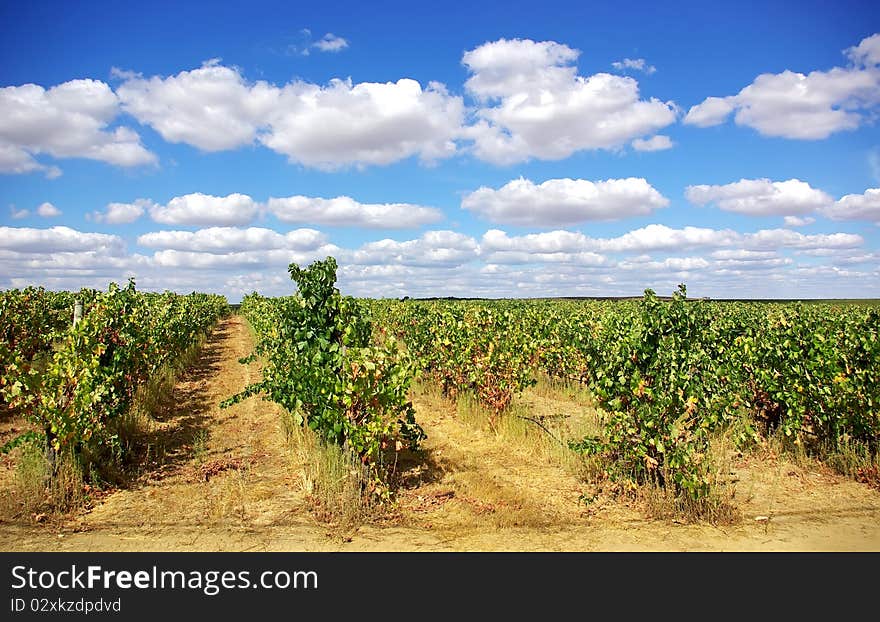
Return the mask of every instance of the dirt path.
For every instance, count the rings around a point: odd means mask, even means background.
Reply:
[[[223,411],[218,402],[243,388],[260,370],[237,363],[254,345],[245,320],[233,315],[220,324],[208,340],[197,363],[177,383],[168,409],[160,414],[150,445],[157,462],[136,485],[109,495],[92,510],[56,525],[0,523],[0,550],[158,551],[343,550],[519,550],[577,551],[582,550],[880,550],[880,492],[822,470],[812,470],[783,461],[748,460],[736,466],[742,479],[737,490],[745,520],[735,526],[682,525],[645,519],[638,510],[613,502],[589,509],[577,500],[585,488],[571,472],[528,444],[512,444],[494,434],[461,420],[450,403],[417,395],[414,400],[418,419],[430,435],[419,463],[407,470],[396,519],[362,527],[356,533],[343,539],[313,518],[302,490],[301,469],[284,436],[278,406],[254,397]]]
[[[89,512],[70,520],[60,530],[38,526],[0,526],[0,545],[5,549],[46,550],[217,550],[262,548],[263,538],[277,525],[309,529],[297,476],[280,424],[279,409],[272,403],[252,398],[221,411],[218,404],[253,380],[254,366],[241,365],[237,360],[251,353],[254,345],[245,320],[235,315],[222,322],[210,336],[196,364],[177,382],[167,408],[157,414],[158,423],[149,440],[151,453],[157,456],[155,468],[147,472],[135,486],[115,492]]]

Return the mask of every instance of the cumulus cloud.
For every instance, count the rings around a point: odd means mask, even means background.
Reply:
[[[737,106],[732,98],[708,97],[700,104],[690,108],[683,121],[686,124],[694,125],[698,127],[708,127],[717,125],[723,122]]]
[[[734,231],[729,229],[720,230],[688,226],[678,229],[658,224],[651,224],[614,238],[598,239],[594,241],[595,247],[606,252],[627,252],[670,251],[680,249],[709,248],[727,246],[741,241],[741,235]]]
[[[119,113],[118,97],[105,82],[80,78],[46,89],[34,83],[0,88],[0,156],[0,173],[25,173],[42,170],[49,178],[60,176],[60,169],[38,162],[35,156],[47,154],[55,158],[87,158],[125,167],[152,164],[157,161],[156,156],[144,148],[137,133],[126,127],[109,127]]]
[[[40,216],[44,218],[51,218],[60,216],[62,214],[61,210],[49,202],[44,202],[36,208],[36,213]]]
[[[62,175],[61,169],[56,166],[48,166],[40,163],[26,150],[18,146],[5,142],[0,138],[0,173],[13,174],[23,174],[38,171],[43,172],[47,178],[53,179]]]
[[[138,199],[131,203],[127,203],[113,202],[108,204],[103,212],[97,211],[87,215],[87,219],[110,224],[128,224],[136,221],[148,210],[160,207],[150,199]]]
[[[720,250],[711,252],[711,257],[718,260],[750,262],[753,261],[764,261],[775,258],[779,255],[774,251],[761,251],[740,249],[734,250]]]
[[[14,220],[18,220],[26,218],[30,215],[30,211],[26,209],[18,209],[13,205],[9,206],[10,213],[10,217]]]
[[[261,119],[265,119],[278,101],[278,90],[264,81],[248,84],[237,69],[220,65],[216,58],[204,63],[200,68],[164,78],[157,76],[146,78],[136,74],[117,72],[117,76],[126,78],[116,91],[124,109],[142,123],[151,126],[168,142],[188,144],[209,152],[236,148],[253,142]]]
[[[480,247],[482,253],[489,255],[489,261],[503,261],[504,257],[530,255],[546,256],[557,254],[572,257],[580,253],[626,253],[703,246],[722,245],[727,237],[732,239],[736,234],[732,232],[718,232],[707,229],[703,230],[689,227],[684,230],[674,230],[662,225],[650,225],[615,238],[591,238],[582,233],[562,230],[511,237],[506,232],[495,229],[487,231],[482,237]]]
[[[797,227],[806,226],[811,224],[815,222],[815,218],[807,216],[806,217],[794,216],[784,216],[784,223],[786,227]]]
[[[338,52],[350,46],[349,45],[347,40],[332,33],[326,33],[321,39],[312,44],[313,47],[323,52]]]
[[[276,284],[285,281],[276,277],[286,275],[286,269],[290,262],[301,263],[308,262],[331,255],[342,257],[345,251],[328,242],[325,235],[313,229],[299,229],[282,234],[271,229],[261,228],[212,227],[195,231],[160,231],[147,233],[138,237],[138,245],[156,250],[148,260],[154,267],[173,268],[183,271],[206,271],[214,274],[213,279],[218,278],[217,274],[225,275],[234,281],[241,278],[240,270],[262,270],[266,273],[265,277],[254,282],[245,290],[253,291],[256,283],[270,281]],[[240,292],[244,283],[239,283],[236,290]]]
[[[880,188],[867,189],[863,194],[850,194],[844,196],[832,205],[828,206],[824,211],[825,215],[834,220],[865,220],[880,223]]]
[[[386,239],[365,244],[350,255],[350,262],[361,265],[373,265],[396,264],[415,266],[459,265],[477,258],[479,247],[477,241],[472,237],[452,231],[429,231],[417,239],[400,242],[390,239]]]
[[[614,220],[648,214],[669,204],[669,200],[664,197],[643,178],[610,179],[596,182],[580,179],[551,179],[540,184],[521,178],[509,182],[498,189],[483,187],[464,196],[461,206],[489,221],[502,224],[545,226],[562,226],[597,220]]]
[[[297,195],[283,198],[270,198],[266,205],[268,211],[284,222],[316,224],[323,225],[395,229],[400,228],[412,228],[440,221],[443,217],[442,212],[434,208],[405,203],[368,204],[360,203],[347,196],[342,196],[330,199]]]
[[[424,88],[416,80],[406,79],[385,83],[358,83],[337,79],[324,86],[296,80],[280,86],[263,81],[248,83],[237,68],[223,66],[215,59],[194,70],[183,71],[174,76],[145,78],[127,73],[117,91],[125,110],[143,123],[150,125],[168,141],[186,143],[206,151],[228,150],[258,142],[300,164],[321,169],[331,170],[346,166],[384,165],[413,156],[431,162],[454,154],[464,115],[463,99],[449,95],[442,84],[431,82]]]
[[[702,206],[712,203],[723,210],[754,216],[771,216],[775,215],[790,216],[808,214],[824,208],[833,203],[833,198],[825,192],[813,188],[807,183],[796,179],[774,182],[765,178],[760,179],[742,179],[737,182],[724,185],[691,185],[686,188],[685,193],[687,200],[694,204]]]
[[[670,257],[658,261],[649,259],[624,261],[619,263],[618,267],[623,270],[684,272],[688,271],[705,269],[711,266],[711,262],[702,257]]]
[[[287,295],[295,289],[285,270],[291,261],[303,265],[331,254],[339,260],[339,287],[347,294],[370,296],[515,296],[638,295],[647,287],[668,294],[683,280],[693,296],[744,297],[866,296],[880,294],[876,252],[864,247],[864,239],[852,234],[826,234],[809,236],[781,229],[747,232],[652,225],[614,237],[592,238],[578,232],[564,230],[515,236],[493,229],[478,239],[453,231],[429,231],[415,239],[373,241],[353,249],[335,247],[322,233],[309,228],[284,233],[262,228],[211,227],[194,231],[173,230],[149,232],[138,237],[138,246],[149,249],[152,254],[128,253],[119,236],[81,232],[61,226],[47,229],[0,227],[0,287],[21,287],[32,283],[71,290],[86,286],[104,289],[109,281],[123,282],[132,275],[141,290],[212,291],[227,294],[233,302],[252,290],[268,295]]]
[[[630,69],[643,72],[650,75],[656,72],[656,67],[652,65],[649,65],[645,59],[641,58],[635,59],[625,58],[622,60],[611,63],[614,68],[620,71],[625,71]]]
[[[150,258],[151,264],[157,267],[192,271],[225,272],[241,270],[275,270],[284,273],[290,262],[302,263],[315,260],[327,254],[323,252],[303,252],[280,249],[257,251],[244,251],[220,253],[197,252],[169,249],[155,252]],[[336,252],[333,248],[327,252]]]
[[[58,226],[45,229],[8,227],[0,227],[0,250],[13,251],[19,253],[44,253],[100,251],[115,255],[123,253],[125,248],[123,240],[118,236],[96,233],[85,233],[63,226]]]
[[[535,158],[554,160],[563,159],[580,150],[617,148],[635,138],[652,134],[676,121],[677,109],[675,103],[640,99],[638,84],[633,78],[601,73],[585,77],[577,75],[576,60],[580,52],[565,45],[551,41],[536,42],[528,39],[500,39],[480,46],[465,53],[462,62],[472,74],[464,86],[481,105],[476,111],[477,123],[467,130],[467,135],[475,141],[474,152],[479,158],[497,164],[509,164]]]
[[[278,104],[260,141],[269,148],[288,157],[290,161],[321,169],[331,170],[350,165],[384,165],[415,156],[428,163],[453,155],[457,149],[455,141],[459,134],[464,115],[464,106],[461,98],[450,95],[442,84],[431,81],[425,89],[414,79],[401,79],[396,82],[353,84],[351,80],[337,80],[324,87],[303,82],[293,82],[280,89]]]
[[[595,252],[596,248],[594,241],[581,233],[561,230],[549,232],[510,237],[507,233],[494,228],[484,233],[480,242],[480,252],[482,259],[490,264],[560,263],[577,264],[583,266],[597,266],[606,262],[605,257]]]
[[[658,224],[652,224],[612,238],[591,238],[581,233],[561,230],[513,237],[500,230],[490,230],[483,235],[480,246],[482,252],[571,253],[585,252],[612,253],[623,253],[668,252],[701,248],[718,249],[735,246],[740,249],[767,250],[783,248],[794,249],[844,249],[862,246],[865,240],[859,235],[842,233],[807,235],[784,229],[761,230],[754,233],[742,233],[729,229],[722,230],[689,226],[678,229]]]
[[[285,249],[304,251],[316,250],[326,245],[326,236],[320,232],[312,229],[299,229],[282,234],[270,229],[253,227],[245,229],[230,227],[212,227],[191,232],[187,231],[162,231],[146,233],[138,237],[137,242],[140,246],[157,249],[166,249],[219,254],[223,253]]]
[[[674,144],[668,136],[662,135],[656,135],[648,139],[635,138],[632,142],[632,147],[637,151],[658,151],[672,148]]]
[[[788,70],[778,74],[762,74],[737,94],[725,97],[710,97],[690,109],[684,119],[684,123],[703,127],[719,125],[735,110],[734,122],[756,129],[761,135],[807,140],[823,139],[834,133],[854,129],[873,116],[880,101],[880,35],[874,34],[845,52],[852,64],[846,68],[836,67],[826,71],[818,70],[805,74]]]
[[[155,205],[149,208],[151,218],[157,222],[165,224],[208,226],[212,225],[223,226],[245,225],[251,222],[258,215],[259,207],[249,195],[235,193],[222,197],[209,195],[197,192],[174,198],[165,205]]]
[[[880,65],[880,33],[869,36],[864,39],[857,45],[845,50],[845,54],[853,64],[860,66],[873,66]]]
[[[771,230],[762,230],[752,234],[743,234],[743,239],[746,245],[752,248],[763,248],[768,249],[772,248],[809,249],[849,249],[859,247],[864,244],[864,240],[860,235],[843,233],[805,235],[798,232],[785,229],[775,229]]]

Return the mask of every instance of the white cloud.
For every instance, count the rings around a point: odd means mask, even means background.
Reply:
[[[800,227],[809,225],[815,223],[815,218],[807,216],[808,217],[792,216],[784,216],[784,223],[786,227]]]
[[[125,203],[113,202],[108,204],[104,212],[93,212],[87,215],[87,219],[110,224],[128,224],[136,221],[148,210],[160,207],[149,199],[138,199],[131,203]]]
[[[227,67],[213,59],[197,69],[164,78],[156,76],[147,79],[129,74],[117,91],[126,111],[155,129],[168,141],[186,143],[207,151],[228,150],[258,142],[304,166],[330,170],[346,166],[385,165],[413,156],[431,162],[454,154],[464,115],[462,98],[449,95],[442,84],[431,82],[424,89],[416,80],[402,79],[395,82],[353,84],[351,80],[332,80],[326,87],[299,80],[279,86],[263,81],[248,84],[237,68]]]
[[[862,40],[859,44],[844,51],[846,55],[853,64],[863,66],[880,65],[880,34],[874,34]]]
[[[788,216],[808,214],[824,208],[833,203],[833,198],[825,192],[812,188],[808,183],[795,179],[776,182],[764,179],[745,179],[725,185],[694,185],[686,187],[685,194],[688,201],[701,206],[713,203],[723,210],[754,216],[764,216],[779,215]]]
[[[349,45],[346,39],[335,35],[331,33],[326,33],[320,40],[311,45],[323,52],[338,52],[348,47]]]
[[[880,263],[880,253],[876,252],[864,252],[852,251],[854,252],[834,253],[831,257],[832,262],[837,265],[852,265],[871,264],[876,268]]]
[[[401,242],[389,239],[364,244],[350,255],[351,262],[360,265],[378,265],[397,264],[415,266],[460,265],[477,258],[478,252],[478,244],[472,237],[452,231],[428,231],[418,239]]]
[[[560,230],[549,232],[510,237],[504,231],[493,229],[484,233],[480,244],[481,252],[510,251],[515,251],[531,253],[572,253],[590,249],[592,244],[591,239],[579,232],[575,232]]]
[[[51,218],[60,216],[62,214],[61,210],[49,202],[44,202],[36,208],[36,213],[40,216],[44,218]]]
[[[635,138],[632,142],[632,147],[637,151],[644,151],[648,152],[664,150],[672,148],[674,144],[668,136],[662,135],[656,135],[648,139]]]
[[[620,269],[629,270],[663,272],[679,272],[706,269],[712,265],[709,261],[701,257],[670,257],[661,261],[641,260],[632,260],[621,262],[618,266]]]
[[[575,264],[582,266],[598,266],[604,264],[606,260],[601,254],[593,252],[596,248],[594,241],[581,233],[561,230],[549,232],[510,237],[506,232],[494,229],[484,233],[480,242],[480,253],[482,259],[490,264],[562,263]]]
[[[612,66],[619,71],[626,71],[627,69],[631,69],[643,72],[650,75],[656,72],[656,67],[652,65],[649,65],[645,59],[641,58],[635,59],[625,58],[621,61],[612,62]]]
[[[274,270],[283,273],[291,262],[302,263],[325,257],[330,254],[337,254],[338,249],[332,245],[324,249],[313,251],[296,251],[285,249],[278,249],[258,251],[241,251],[221,253],[182,251],[173,249],[157,251],[150,258],[150,262],[157,267],[192,271],[199,270],[235,274],[231,271],[246,269]],[[203,289],[204,286],[195,288]]]
[[[463,63],[472,74],[465,87],[482,105],[476,112],[478,122],[467,130],[467,135],[475,141],[474,152],[481,159],[498,164],[509,164],[535,158],[554,160],[563,159],[580,150],[593,149],[614,149],[637,137],[652,134],[676,121],[677,109],[674,103],[640,99],[638,84],[633,78],[600,73],[586,77],[577,75],[577,69],[573,64],[579,55],[578,51],[553,41],[536,42],[528,39],[501,39],[480,46],[463,54]]]
[[[823,139],[836,132],[855,129],[868,119],[872,118],[880,101],[880,35],[875,34],[845,52],[853,64],[845,68],[835,67],[828,71],[815,71],[805,74],[787,70],[778,74],[762,74],[737,94],[722,98],[710,97],[689,110],[683,122],[703,127],[720,124],[735,110],[735,123],[755,129],[763,135],[808,140]]]
[[[18,209],[13,205],[9,206],[10,213],[10,217],[14,220],[18,220],[26,218],[30,215],[30,211],[26,209]]]
[[[698,127],[709,127],[722,123],[736,107],[735,102],[730,98],[708,97],[701,103],[690,108],[683,121],[686,124],[694,125]]]
[[[486,253],[503,252],[538,254],[549,254],[554,253],[575,254],[583,252],[610,253],[639,253],[651,251],[664,251],[689,250],[702,247],[713,248],[728,246],[742,241],[742,236],[735,231],[688,227],[681,229],[673,229],[663,225],[653,224],[613,238],[591,238],[581,233],[561,230],[542,233],[511,237],[501,230],[490,230],[485,233],[481,242],[481,251]]]
[[[60,168],[39,163],[34,157],[45,153],[56,158],[87,158],[125,167],[152,164],[157,161],[156,156],[144,148],[137,133],[126,127],[108,127],[119,114],[118,98],[106,83],[96,80],[82,79],[69,81],[47,89],[35,84],[27,84],[0,88],[0,156],[0,172],[19,173],[42,171],[51,179],[60,175]]]
[[[62,173],[60,169],[56,166],[48,166],[41,164],[34,159],[27,151],[20,147],[6,142],[0,139],[0,173],[15,174],[23,174],[42,170],[47,178],[52,179],[59,177]]]
[[[0,227],[0,250],[13,251],[17,253],[48,253],[101,251],[113,255],[120,255],[124,250],[125,246],[123,240],[117,236],[97,233],[85,233],[63,226],[57,226],[45,229],[9,227]]]
[[[395,82],[354,84],[349,80],[333,80],[325,87],[303,82],[290,83],[280,90],[278,104],[270,120],[269,128],[259,139],[264,145],[288,157],[290,161],[325,170],[331,170],[350,165],[384,165],[414,156],[428,163],[453,155],[457,148],[454,140],[459,134],[464,115],[464,106],[461,97],[450,96],[442,84],[431,82],[424,90],[416,80],[402,79]]]
[[[257,282],[271,281],[276,284],[284,280],[275,277],[286,277],[286,269],[290,262],[303,263],[331,255],[341,257],[346,251],[327,242],[325,234],[312,229],[298,229],[284,234],[265,228],[212,227],[195,231],[159,231],[140,235],[137,242],[141,246],[157,249],[149,259],[151,264],[160,268],[174,268],[180,271],[207,271],[213,274],[212,279],[216,279],[218,273],[234,281],[240,278],[239,270],[263,270],[267,276]],[[241,291],[242,283],[238,282],[237,291]],[[255,290],[252,284],[247,291]]]
[[[443,217],[442,212],[434,208],[405,203],[367,204],[359,203],[347,195],[329,199],[297,195],[283,198],[270,198],[266,205],[268,211],[284,222],[360,227],[393,229],[402,228],[412,228],[440,221]]]
[[[718,260],[731,261],[751,262],[756,261],[764,261],[776,258],[779,255],[774,251],[761,251],[740,249],[734,250],[719,250],[711,253],[711,257]]]
[[[139,121],[152,127],[167,141],[174,143],[186,143],[208,152],[236,148],[253,142],[260,124],[266,120],[271,110],[278,105],[278,89],[263,81],[248,85],[237,69],[220,65],[218,60],[212,59],[196,69],[165,78],[154,76],[148,79],[136,74],[117,72],[118,76],[127,78],[116,90],[125,110]]]
[[[865,241],[860,235],[841,233],[807,235],[785,229],[774,229],[772,230],[762,230],[752,234],[743,234],[742,239],[749,248],[763,249],[780,248],[803,249],[844,249],[860,247]]]
[[[880,223],[880,188],[867,189],[863,194],[847,194],[825,210],[824,214],[834,220],[865,220]]]
[[[157,231],[141,235],[138,244],[154,250],[153,254],[127,253],[119,236],[81,232],[64,227],[45,229],[0,227],[0,287],[22,287],[33,283],[67,290],[88,286],[105,289],[110,280],[122,283],[131,275],[141,290],[218,291],[237,301],[242,294],[255,290],[267,295],[286,295],[295,289],[286,272],[290,261],[303,265],[331,254],[339,260],[339,287],[346,294],[370,296],[514,296],[639,295],[647,286],[661,293],[671,293],[679,282],[686,282],[691,296],[734,297],[855,297],[880,295],[880,273],[875,252],[865,248],[862,238],[847,233],[809,236],[783,229],[746,232],[692,228],[674,229],[655,224],[616,237],[591,238],[579,232],[561,231],[515,236],[496,230],[487,231],[480,240],[452,231],[430,231],[410,241],[378,240],[350,250],[330,244],[322,233],[306,228],[284,234],[270,229],[221,227],[189,231]]]
[[[165,206],[155,205],[150,208],[150,216],[154,221],[165,224],[190,225],[203,226],[207,225],[230,226],[247,224],[255,218],[259,210],[259,206],[247,195],[235,193],[222,197],[208,195],[201,193],[194,193],[174,198]]]
[[[672,252],[701,248],[718,249],[734,247],[747,250],[796,249],[840,249],[861,247],[865,241],[860,235],[842,233],[807,235],[784,229],[761,230],[754,233],[742,233],[729,229],[720,230],[688,226],[678,229],[659,224],[652,224],[612,238],[591,238],[581,233],[560,230],[550,232],[511,237],[501,230],[489,230],[483,235],[480,246],[481,252],[574,253],[582,252],[615,253]]]
[[[625,252],[670,251],[681,249],[707,248],[728,246],[741,241],[741,235],[730,229],[720,230],[687,226],[681,229],[674,229],[664,225],[656,224],[651,224],[614,238],[600,239],[593,241],[595,248],[607,252]]]
[[[643,178],[610,179],[596,182],[580,179],[552,179],[536,185],[532,181],[521,178],[509,182],[497,190],[485,186],[464,196],[461,204],[462,208],[473,212],[493,223],[542,226],[563,226],[595,220],[617,220],[633,216],[646,215],[669,204],[669,200],[664,197]]]
[[[138,237],[137,244],[148,248],[220,254],[233,252],[262,251],[280,249],[303,251],[310,251],[318,249],[326,245],[326,236],[320,232],[312,229],[299,229],[282,234],[270,229],[253,227],[245,229],[229,227],[213,227],[192,232],[184,231],[163,231],[147,233]]]

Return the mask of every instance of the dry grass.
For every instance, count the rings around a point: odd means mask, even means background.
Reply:
[[[284,421],[289,444],[302,470],[302,486],[315,517],[321,521],[346,532],[354,530],[378,514],[381,504],[377,488],[369,469],[350,451],[323,440],[307,426],[296,425],[289,416]]]
[[[590,469],[589,460],[569,448],[569,442],[580,440],[585,436],[598,434],[602,427],[601,413],[595,406],[589,391],[579,383],[543,377],[533,386],[516,396],[506,411],[497,416],[478,402],[474,395],[465,393],[459,396],[455,403],[458,418],[463,422],[477,429],[490,432],[500,439],[532,454],[551,464],[562,466],[579,477],[587,475]],[[417,390],[423,395],[440,399],[440,391],[435,387],[422,384]]]
[[[147,447],[143,440],[155,431],[155,414],[168,403],[181,373],[197,361],[207,336],[201,336],[172,364],[163,367],[150,377],[147,383],[138,388],[129,410],[112,423],[113,431],[119,436],[121,448],[121,458],[146,452],[155,453],[155,448]]]
[[[431,382],[414,383],[412,396],[421,422],[425,425],[429,437],[425,445],[429,466],[426,484],[418,488],[411,503],[421,512],[423,506],[433,507],[434,498],[440,499],[442,510],[432,518],[454,531],[488,524],[497,529],[516,527],[543,528],[558,524],[570,524],[580,512],[577,502],[579,483],[575,474],[580,468],[580,457],[566,446],[573,430],[580,429],[586,419],[579,406],[568,403],[569,413],[548,409],[547,392],[535,396],[530,390],[516,399],[508,410],[497,416],[480,404],[472,395],[460,394],[455,401],[444,398],[439,388]]]
[[[592,485],[592,491],[581,498],[588,507],[603,492],[631,500],[648,517],[687,523],[706,522],[713,524],[732,524],[740,520],[740,513],[735,502],[736,483],[731,476],[732,456],[736,451],[729,434],[719,435],[712,439],[709,461],[711,466],[708,476],[711,493],[707,497],[698,499],[652,482],[640,485],[607,481],[607,465],[601,457],[584,455],[570,450],[568,443],[589,436],[602,436],[603,416],[588,388],[578,382],[545,376],[515,399],[510,409],[496,420],[470,396],[459,398],[457,405],[458,415],[462,420],[485,429],[490,428],[497,434],[554,464],[562,466],[583,481]]]
[[[709,445],[707,478],[709,486],[709,493],[706,497],[695,498],[683,492],[676,493],[671,487],[662,487],[653,481],[639,487],[636,495],[639,503],[647,515],[654,518],[689,523],[708,523],[714,525],[728,525],[740,523],[742,515],[737,499],[737,485],[739,480],[735,473],[734,464],[737,456],[741,455],[732,439],[731,434],[727,432],[713,435]],[[671,477],[666,477],[666,481],[671,481]]]
[[[221,482],[219,486],[205,487],[208,493],[206,514],[209,521],[216,523],[226,523],[231,519],[236,521],[240,524],[246,524],[248,517],[248,508],[251,495],[247,467],[230,469],[223,473]]]
[[[140,466],[164,460],[164,448],[145,444],[144,440],[153,432],[155,424],[153,414],[168,400],[181,371],[195,362],[204,342],[202,337],[195,343],[171,366],[164,367],[155,374],[148,383],[139,388],[128,411],[109,424],[109,433],[118,437],[118,445],[101,447],[96,453],[84,452],[78,455],[63,452],[56,457],[53,464],[42,447],[30,444],[17,450],[15,470],[10,497],[3,500],[0,510],[4,516],[21,517],[43,517],[59,516],[81,508],[88,501],[88,492],[107,483],[119,484],[128,480]]]
[[[18,454],[15,470],[9,494],[2,497],[2,515],[18,519],[33,520],[38,523],[47,518],[58,517],[83,506],[86,500],[83,471],[78,460],[65,452],[56,456],[53,463],[47,456],[45,450],[35,444],[27,444],[16,450]]]
[[[833,450],[829,450],[825,459],[826,463],[838,472],[851,477],[874,488],[880,490],[880,453],[872,449],[865,443],[849,439],[840,442]]]

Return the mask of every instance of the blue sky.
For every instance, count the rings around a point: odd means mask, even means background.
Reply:
[[[223,292],[233,301],[252,290],[281,295],[292,290],[285,266],[333,255],[340,263],[340,288],[347,294],[375,296],[475,296],[634,295],[649,287],[666,294],[685,281],[691,294],[718,297],[880,297],[880,12],[875,3],[589,3],[522,2],[421,6],[416,3],[253,3],[4,3],[0,11],[0,288],[40,284],[55,288],[101,287],[133,276],[144,289]]]

